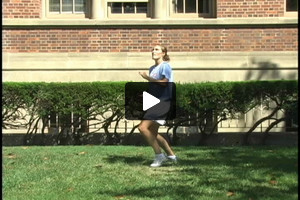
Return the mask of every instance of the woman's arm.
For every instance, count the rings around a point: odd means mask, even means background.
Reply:
[[[139,72],[140,75],[145,79],[150,82],[153,82],[162,83],[160,84],[166,86],[167,84],[166,83],[170,81],[166,78],[164,78],[160,80],[154,79],[149,76],[144,72]]]

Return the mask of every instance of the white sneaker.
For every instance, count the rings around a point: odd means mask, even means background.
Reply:
[[[172,162],[175,163],[177,163],[178,159],[177,156],[173,155],[174,156],[167,156],[167,159]]]
[[[153,162],[150,166],[151,167],[159,167],[163,164],[162,163],[168,160],[166,156],[163,154],[157,154],[155,157],[154,161]]]

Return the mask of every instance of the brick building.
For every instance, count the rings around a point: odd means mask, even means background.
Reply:
[[[211,81],[287,79],[297,79],[298,61],[298,8],[297,1],[290,0],[132,0],[2,0],[3,26],[2,25],[3,81],[34,81],[57,82],[104,81],[125,81],[129,80],[142,81],[137,71],[146,70],[153,64],[150,53],[152,46],[158,43],[164,45],[168,48],[175,74],[175,80],[180,82]]]

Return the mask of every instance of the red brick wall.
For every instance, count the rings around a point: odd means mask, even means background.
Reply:
[[[244,17],[248,18],[253,17],[283,17],[284,15],[285,8],[284,7],[284,1],[286,0],[217,0],[217,18],[223,18],[240,17]]]
[[[3,18],[40,18],[41,8],[41,0],[2,0],[2,14]]]
[[[183,51],[199,52],[216,51],[298,51],[298,28],[271,28],[263,29],[259,28],[237,29],[231,29],[118,29],[104,29],[100,30],[94,29],[57,29],[13,30],[3,30],[2,45],[3,52],[96,52],[145,52],[150,51],[151,46],[158,43],[165,45],[172,51],[180,52]]]

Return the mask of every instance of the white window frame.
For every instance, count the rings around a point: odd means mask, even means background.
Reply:
[[[123,19],[134,18],[132,19],[141,18],[146,18],[149,16],[151,8],[151,6],[148,0],[107,0],[107,17],[111,19]],[[147,13],[136,13],[136,5],[135,8],[135,13],[116,13],[111,13],[111,7],[112,3],[140,3],[138,2],[147,3]],[[123,5],[122,7],[122,12],[123,12]]]
[[[45,9],[45,14],[46,18],[63,19],[83,19],[88,17],[86,16],[89,16],[91,11],[90,10],[91,0],[86,0],[86,10],[85,12],[81,12],[75,11],[75,5],[74,7],[75,1],[76,0],[73,0],[73,11],[71,12],[63,12],[62,9],[62,0],[60,0],[60,11],[58,12],[50,12],[50,0],[41,0],[44,1]]]
[[[298,11],[287,11],[286,8],[287,0],[284,0],[284,16],[287,17],[298,17]]]
[[[215,16],[215,14],[216,0],[209,0],[210,6],[209,4],[209,9],[208,13],[198,13],[198,0],[196,0],[196,11],[195,13],[176,13],[175,10],[175,1],[177,0],[170,0],[169,6],[170,10],[170,17],[173,18],[206,18],[211,18]],[[188,0],[184,0],[183,3],[183,12],[185,11],[185,1],[189,1]]]

